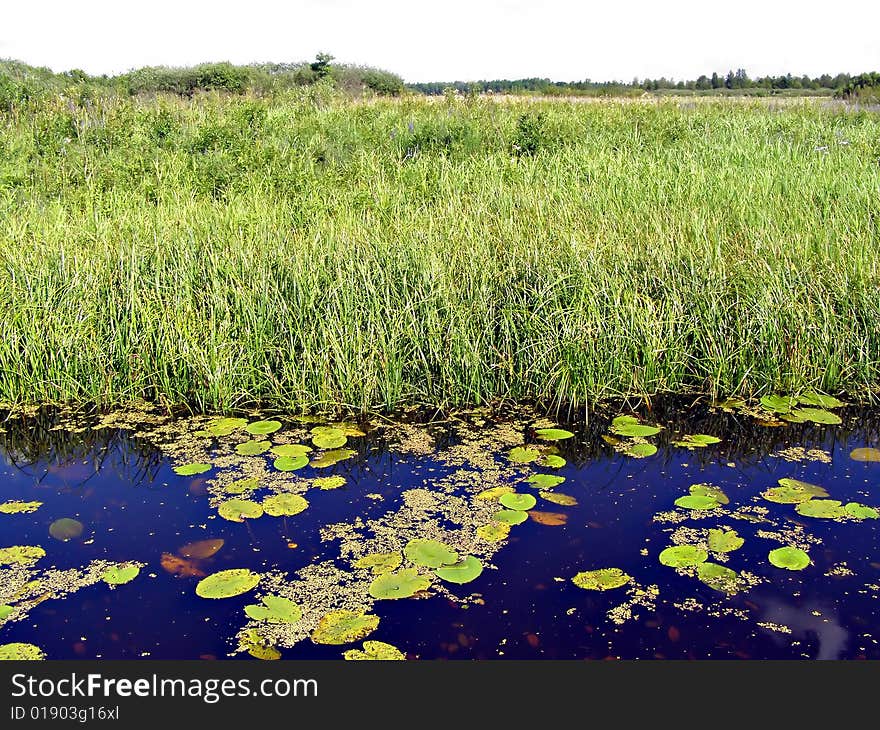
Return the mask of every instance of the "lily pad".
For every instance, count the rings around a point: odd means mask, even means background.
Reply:
[[[123,585],[135,579],[140,571],[140,567],[136,565],[130,565],[128,566],[115,566],[109,569],[103,574],[102,579],[111,586]]]
[[[681,439],[673,441],[673,445],[690,449],[695,448],[701,448],[722,442],[720,438],[714,436],[703,434],[695,434],[691,435],[684,435]]]
[[[476,531],[477,536],[488,542],[499,542],[508,538],[511,528],[510,524],[493,521],[489,524],[478,527]]]
[[[812,495],[800,489],[789,487],[773,487],[762,492],[761,495],[765,500],[780,504],[796,504],[805,502],[811,499]]]
[[[12,606],[6,605],[0,605],[0,622],[4,621],[7,617],[13,613],[14,609]]]
[[[710,529],[708,535],[708,547],[711,552],[720,553],[727,553],[732,552],[740,548],[744,543],[744,539],[738,535],[736,530]]]
[[[245,427],[245,431],[253,435],[268,435],[278,431],[283,426],[278,420],[261,420],[250,423]]]
[[[379,616],[347,610],[332,611],[321,618],[316,628],[311,635],[312,642],[320,644],[337,645],[354,642],[364,638],[377,628],[379,621]]]
[[[575,497],[563,493],[540,491],[539,496],[552,503],[562,506],[575,506],[579,503]]]
[[[708,558],[708,553],[703,549],[699,547],[691,545],[679,545],[664,549],[658,556],[660,563],[667,566],[676,568],[681,567],[694,566],[706,561]]]
[[[371,583],[369,589],[370,595],[377,599],[398,599],[411,597],[416,593],[427,589],[431,583],[430,577],[419,574],[415,568],[407,568],[396,572],[385,573],[378,576]]]
[[[300,513],[307,509],[309,505],[308,501],[303,496],[287,493],[282,493],[266,497],[263,501],[262,506],[267,515],[275,517],[284,516],[292,516]]]
[[[871,447],[860,447],[850,451],[850,458],[856,461],[863,462],[880,462],[880,449]]]
[[[504,494],[514,493],[515,489],[511,486],[505,485],[490,488],[482,491],[476,495],[475,499],[483,501],[494,501]]]
[[[792,414],[802,421],[807,421],[819,424],[834,425],[842,424],[842,419],[837,415],[826,410],[815,408],[800,408],[792,411]]]
[[[844,510],[850,516],[859,519],[876,519],[880,518],[880,511],[874,508],[854,502],[850,502],[845,505]]]
[[[466,557],[451,565],[441,567],[435,570],[435,574],[440,578],[445,581],[457,584],[466,584],[476,579],[483,571],[483,567],[480,561],[474,556],[466,556]]]
[[[536,506],[537,502],[536,498],[530,494],[523,494],[514,493],[502,495],[499,499],[500,504],[512,510],[517,510],[521,511],[528,510]]]
[[[218,514],[223,518],[229,521],[241,523],[246,519],[257,519],[263,515],[263,508],[258,504],[250,500],[236,499],[231,499],[220,504],[218,508]]]
[[[580,588],[587,590],[596,590],[603,591],[618,588],[628,584],[632,581],[632,577],[618,568],[606,568],[596,570],[581,572],[577,573],[572,579],[573,583]]]
[[[18,564],[25,565],[33,563],[45,556],[46,552],[42,547],[36,546],[12,546],[10,547],[0,548],[0,565],[11,565]]]
[[[516,510],[500,510],[492,515],[493,520],[511,525],[516,525],[520,524],[528,519],[528,514],[526,511]]]
[[[804,551],[798,548],[788,546],[771,550],[768,555],[769,562],[776,567],[789,570],[796,571],[802,570],[810,564],[810,559],[808,554]]]
[[[317,427],[312,429],[312,442],[317,448],[324,449],[337,449],[343,447],[347,442],[347,438],[342,430],[330,427]]]
[[[310,465],[314,468],[324,468],[332,466],[341,461],[354,456],[357,452],[350,449],[333,449],[335,450],[326,451],[311,461]]]
[[[42,649],[33,644],[16,642],[0,645],[0,661],[25,661],[44,660],[46,656]]]
[[[221,571],[208,576],[199,582],[196,587],[196,594],[202,598],[219,599],[237,596],[249,592],[258,585],[261,576],[247,569],[240,568]]]
[[[646,443],[635,443],[627,446],[623,451],[624,454],[634,458],[644,458],[652,456],[657,453],[657,448],[654,444]]]
[[[788,487],[801,490],[813,497],[829,497],[828,493],[823,487],[791,478],[780,478],[777,483],[781,486]]]
[[[573,433],[567,430],[559,428],[544,428],[542,429],[537,429],[535,432],[539,439],[550,441],[555,441],[568,439],[574,437]]]
[[[302,617],[301,609],[296,603],[284,597],[272,595],[262,597],[262,603],[247,605],[244,610],[247,616],[254,620],[272,623],[283,623],[290,624],[299,621]]]
[[[338,475],[333,475],[335,476],[321,477],[314,479],[313,486],[322,490],[331,490],[343,487],[346,483],[345,477]]]
[[[356,423],[348,422],[337,422],[330,424],[330,427],[341,431],[348,437],[362,437],[366,435],[365,431]]]
[[[253,456],[262,454],[269,450],[271,446],[271,442],[267,441],[250,440],[236,445],[235,449],[238,454],[244,456]]]
[[[662,428],[657,426],[642,424],[635,418],[631,416],[618,416],[612,421],[611,432],[619,436],[628,437],[638,437],[643,438],[652,436],[658,434]]]
[[[33,513],[44,503],[37,501],[32,501],[28,502],[15,500],[0,504],[0,513],[5,514]]]
[[[246,478],[237,480],[221,488],[223,492],[229,494],[243,494],[255,490],[259,485],[259,480],[256,478]]]
[[[800,404],[819,407],[825,409],[837,408],[846,404],[832,396],[821,394],[814,392],[809,392],[798,396],[797,400]]]
[[[697,484],[689,487],[689,493],[694,496],[710,497],[720,504],[726,505],[729,504],[729,498],[723,490],[710,484]]]
[[[704,562],[696,565],[697,578],[702,582],[714,590],[728,594],[733,594],[738,592],[740,587],[740,578],[737,572],[724,566],[709,562]]]
[[[836,500],[829,500],[811,499],[811,500],[797,504],[795,509],[801,515],[815,518],[836,519],[842,518],[847,514],[843,507],[841,502]]]
[[[290,457],[284,456],[276,458],[273,462],[273,467],[279,471],[286,472],[298,470],[308,465],[309,463],[309,458],[305,455],[300,455],[302,456]]]
[[[229,435],[234,431],[241,428],[247,424],[247,419],[241,418],[228,417],[214,420],[207,425],[207,433],[210,435],[220,437]]]
[[[207,472],[212,468],[212,464],[202,463],[191,463],[172,468],[173,471],[180,476],[191,476],[201,474]]]
[[[551,489],[566,481],[565,477],[549,474],[534,474],[525,480],[535,488],[546,490]]]
[[[712,497],[691,494],[677,498],[674,503],[677,506],[686,509],[699,511],[706,510],[711,510],[720,506],[718,501]]]
[[[459,555],[446,544],[432,539],[415,539],[409,541],[404,550],[405,557],[417,565],[433,568],[437,568],[443,565],[449,565],[458,561]]]
[[[761,405],[767,410],[775,413],[784,414],[790,412],[797,404],[797,400],[792,397],[776,395],[766,395],[760,398]]]
[[[549,468],[560,468],[565,466],[567,462],[563,457],[555,454],[547,454],[541,458],[538,462],[539,465]]]
[[[70,518],[60,518],[49,525],[49,534],[54,538],[60,541],[66,541],[80,537],[84,530],[83,524],[77,520]]]
[[[349,661],[356,660],[375,660],[384,661],[393,660],[398,661],[406,659],[405,655],[393,645],[378,641],[365,641],[363,644],[363,650],[357,649],[346,650],[343,654],[344,659]]]
[[[306,445],[298,444],[281,444],[272,447],[271,452],[278,457],[286,457],[293,458],[306,455],[314,449]]]
[[[541,453],[537,449],[529,447],[515,447],[508,453],[509,460],[515,463],[529,463],[537,460],[541,457]]]
[[[387,552],[385,553],[375,553],[369,554],[356,561],[354,564],[356,568],[370,569],[374,575],[380,575],[397,569],[402,563],[403,557],[397,552]]]

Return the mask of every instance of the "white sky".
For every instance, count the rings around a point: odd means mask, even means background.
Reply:
[[[129,1],[123,0],[0,0],[0,56],[61,70],[79,67],[91,73],[114,73],[145,65],[188,65],[204,61],[299,61],[313,58],[317,51],[329,51],[341,61],[372,65],[399,73],[408,81],[546,77],[556,80],[630,80],[635,76],[688,78],[744,67],[751,76],[791,72],[796,75],[880,70],[880,3],[875,0],[839,0],[835,2],[752,0],[658,2],[654,0],[584,1],[460,0],[432,3],[416,0],[295,0]]]

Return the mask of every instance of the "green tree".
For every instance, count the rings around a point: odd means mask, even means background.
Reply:
[[[315,73],[318,79],[324,78],[330,74],[330,65],[334,58],[333,56],[327,53],[321,52],[316,55],[315,60],[310,65],[311,70]]]

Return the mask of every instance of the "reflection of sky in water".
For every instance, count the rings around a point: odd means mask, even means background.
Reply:
[[[837,429],[801,426],[769,430],[732,416],[699,415],[680,424],[680,430],[727,435],[719,448],[691,452],[666,448],[667,434],[659,438],[660,453],[640,461],[616,455],[598,439],[606,420],[578,432],[580,444],[561,444],[569,464],[558,472],[568,480],[556,490],[577,497],[577,507],[563,507],[540,500],[537,509],[567,514],[565,526],[549,527],[529,521],[512,529],[511,538],[479,579],[454,591],[458,596],[480,594],[465,607],[442,598],[379,602],[375,608],[382,622],[375,636],[423,658],[746,658],[880,658],[875,639],[880,630],[876,584],[880,582],[880,558],[876,553],[878,521],[843,523],[799,517],[792,507],[753,499],[783,476],[823,485],[834,499],[879,505],[880,464],[850,461],[851,448],[877,445],[877,413],[854,413]],[[356,458],[321,473],[347,475],[346,489],[309,493],[310,509],[294,518],[265,518],[240,524],[220,520],[207,503],[205,477],[178,477],[155,450],[119,431],[71,434],[45,430],[43,422],[31,421],[0,436],[0,500],[40,500],[45,505],[31,515],[0,515],[0,545],[42,545],[48,553],[36,568],[82,566],[93,560],[139,560],[148,564],[134,582],[111,591],[103,583],[37,606],[24,620],[0,626],[0,643],[23,641],[39,644],[51,658],[190,658],[227,656],[250,597],[207,602],[194,595],[195,580],[168,575],[159,565],[160,556],[194,540],[222,537],[226,545],[202,566],[209,572],[240,566],[262,571],[275,567],[290,572],[335,554],[335,544],[320,542],[318,531],[323,524],[379,515],[400,506],[400,492],[449,473],[450,468],[428,458],[389,453],[379,441],[365,439]],[[651,521],[696,482],[720,486],[731,499],[730,508],[756,504],[768,508],[779,527],[763,526],[725,516],[682,523],[689,527],[734,527],[746,540],[743,548],[731,554],[726,565],[767,579],[750,590],[729,598],[658,563],[656,557],[678,525]],[[575,572],[611,566],[624,569],[642,586],[657,585],[660,593],[654,609],[636,605],[631,619],[615,625],[607,613],[628,599],[626,588],[603,593],[582,591],[569,582]],[[801,573],[770,567],[766,553],[781,543],[758,537],[756,531],[798,524],[820,541],[809,550],[814,564]],[[74,517],[86,525],[83,537],[65,544],[48,537],[48,524],[61,517]],[[790,445],[823,449],[832,461],[790,462],[771,454]],[[282,654],[292,658],[339,658],[341,649],[303,642]],[[654,418],[665,424],[678,415],[656,412]]]

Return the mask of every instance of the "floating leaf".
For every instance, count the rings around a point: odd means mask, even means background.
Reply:
[[[697,578],[702,582],[717,591],[729,594],[737,593],[740,587],[740,582],[738,573],[731,569],[724,566],[709,562],[703,562],[696,565]]]
[[[846,404],[834,397],[813,392],[807,392],[797,397],[798,402],[805,405],[815,406],[826,409],[838,408]]]
[[[674,503],[677,506],[686,509],[699,511],[704,510],[711,510],[720,506],[717,500],[711,497],[691,494],[676,499]]]
[[[526,511],[514,510],[500,510],[492,515],[493,520],[511,525],[516,525],[520,524],[528,519],[528,514]]]
[[[183,546],[178,550],[178,554],[185,558],[204,559],[210,558],[220,550],[226,542],[221,538],[215,538],[213,539],[208,539],[191,542]]]
[[[690,486],[689,491],[691,495],[696,496],[710,497],[720,504],[724,505],[729,504],[729,498],[723,490],[710,484],[698,484]]]
[[[284,623],[288,624],[297,622],[303,617],[300,607],[292,601],[281,596],[269,595],[263,597],[260,604],[253,604],[245,606],[245,612],[247,616],[254,620],[272,623]]]
[[[13,613],[14,609],[12,606],[6,605],[0,605],[0,622],[5,621],[6,618]]]
[[[482,491],[476,495],[475,499],[485,501],[494,501],[504,494],[514,493],[516,491],[513,487],[505,485],[506,486],[499,486],[490,488]]]
[[[287,493],[283,493],[266,497],[263,501],[262,506],[267,515],[275,517],[284,516],[293,516],[302,512],[308,508],[309,504],[307,500],[301,496]]]
[[[35,562],[46,555],[45,551],[42,547],[36,546],[12,546],[10,547],[0,548],[0,565],[20,564],[25,565]]]
[[[877,519],[880,515],[877,509],[854,502],[850,502],[845,505],[844,509],[846,513],[852,517],[859,519]]]
[[[102,575],[102,579],[111,586],[122,585],[134,580],[140,572],[140,567],[136,565],[130,565],[128,566],[115,566],[109,569]]]
[[[537,503],[535,497],[529,494],[521,494],[513,493],[502,495],[499,499],[500,504],[512,510],[518,510],[522,511],[532,509]]]
[[[553,454],[547,454],[541,458],[538,462],[539,465],[550,468],[560,468],[565,466],[567,462],[563,457]]]
[[[379,617],[374,615],[346,610],[332,611],[321,618],[316,628],[311,635],[311,640],[316,643],[321,644],[337,645],[354,642],[364,638],[377,628],[379,621]]]
[[[356,660],[378,660],[382,661],[395,660],[406,660],[405,655],[398,649],[392,645],[383,642],[375,641],[365,641],[363,644],[363,650],[357,649],[346,650],[343,654],[344,659],[349,661]]]
[[[644,424],[640,424],[637,419],[631,416],[618,416],[612,421],[611,432],[619,436],[628,437],[637,437],[644,438],[659,434],[661,427]]]
[[[705,562],[708,558],[708,553],[703,549],[699,547],[691,545],[681,545],[666,548],[659,554],[658,558],[661,564],[674,568],[692,566]]]
[[[263,507],[253,501],[240,499],[231,499],[220,504],[218,508],[218,512],[221,517],[227,520],[235,522],[242,522],[246,519],[257,519],[263,515]]]
[[[842,518],[847,514],[842,506],[841,502],[836,500],[831,500],[811,499],[811,500],[797,504],[795,509],[801,515],[815,518],[836,519]]]
[[[415,539],[409,541],[404,550],[405,557],[417,565],[434,568],[455,563],[459,559],[459,555],[444,543],[431,539]]]
[[[643,458],[652,456],[657,453],[657,448],[655,445],[648,443],[635,443],[627,446],[622,452],[626,455],[636,458]]]
[[[489,542],[499,542],[508,538],[511,528],[510,524],[494,521],[489,524],[478,527],[475,533],[482,539]]]
[[[270,661],[281,659],[281,654],[277,647],[270,644],[247,643],[245,646],[249,655],[259,660]]]
[[[211,464],[203,463],[191,463],[172,468],[173,471],[180,476],[191,476],[201,474],[207,472],[212,468]]]
[[[46,657],[45,653],[39,647],[32,644],[15,642],[15,643],[0,645],[0,661],[27,661],[44,660]]]
[[[719,443],[721,439],[714,436],[702,434],[696,434],[692,435],[684,435],[681,439],[673,441],[673,445],[690,449],[695,448],[700,448]]]
[[[217,599],[232,597],[246,593],[256,587],[260,580],[260,576],[247,569],[240,568],[221,571],[213,574],[200,581],[196,587],[196,594],[202,598]]]
[[[370,569],[374,575],[380,575],[397,569],[402,563],[403,558],[398,552],[387,552],[385,553],[374,553],[366,555],[354,563],[355,567],[367,569]]]
[[[809,555],[803,550],[793,547],[788,546],[775,549],[769,552],[768,557],[770,563],[776,567],[794,571],[798,571],[807,567],[810,563]]]
[[[776,395],[766,395],[760,398],[761,405],[767,410],[776,413],[783,414],[788,413],[796,406],[797,402],[796,398]]]
[[[560,493],[542,491],[538,493],[542,498],[552,503],[562,506],[576,506],[578,503],[576,498],[572,496]]]
[[[415,568],[408,568],[395,572],[384,573],[375,578],[370,585],[369,590],[371,596],[377,599],[398,599],[411,597],[416,593],[427,589],[431,583],[430,578],[419,574]]]
[[[266,441],[250,440],[236,445],[235,449],[238,454],[244,456],[253,456],[262,454],[269,450],[272,442]]]
[[[851,450],[850,458],[856,461],[863,462],[880,462],[880,449],[869,447],[862,447]]]
[[[466,584],[476,579],[483,571],[483,567],[480,561],[471,555],[466,557],[451,565],[441,567],[435,570],[435,574],[440,578],[445,581],[457,584]]]
[[[302,455],[295,457],[288,457],[284,456],[276,458],[273,462],[273,467],[278,470],[285,472],[294,471],[303,468],[309,464],[309,460],[308,456]]]
[[[517,463],[529,463],[535,461],[541,457],[540,453],[537,449],[529,447],[514,447],[508,454],[510,461]]]
[[[259,480],[256,478],[249,478],[237,480],[222,488],[223,492],[230,494],[241,494],[255,490],[259,485]]]
[[[331,427],[340,431],[347,437],[362,437],[366,435],[362,428],[357,424],[349,422],[336,422],[331,424]]]
[[[283,426],[278,420],[260,420],[249,424],[244,428],[247,432],[253,435],[267,435],[277,431]]]
[[[529,517],[535,522],[544,526],[561,526],[566,524],[569,516],[563,513],[530,510],[528,513]]]
[[[581,572],[577,573],[571,580],[578,587],[587,590],[596,590],[603,591],[618,588],[628,584],[632,581],[632,577],[627,574],[618,568],[606,568],[596,570]]]
[[[527,482],[536,488],[546,490],[551,489],[566,481],[566,477],[548,474],[534,474],[526,479]]]
[[[317,447],[323,449],[337,449],[344,446],[347,442],[347,438],[342,430],[330,427],[317,427],[312,429],[312,443]]]
[[[545,428],[541,429],[537,429],[535,432],[538,438],[549,441],[556,441],[571,438],[575,435],[568,430],[557,428]]]
[[[84,530],[83,524],[77,520],[70,518],[60,518],[52,523],[49,528],[49,534],[54,538],[61,541],[66,541],[80,537]]]
[[[341,461],[354,456],[357,452],[350,449],[337,449],[326,451],[316,458],[311,461],[310,465],[314,468],[324,468],[332,466]]]
[[[842,424],[842,420],[838,415],[822,409],[812,408],[799,408],[791,413],[802,421],[807,421],[819,424],[834,425]]]
[[[828,497],[829,495],[825,489],[819,486],[791,478],[782,478],[777,481],[779,485],[802,491],[813,497]]]
[[[160,564],[163,569],[170,574],[186,578],[191,577],[203,577],[206,575],[194,562],[169,553],[165,552],[161,554]]]
[[[210,435],[220,437],[229,435],[234,431],[246,425],[248,419],[240,418],[235,418],[230,417],[224,418],[216,419],[208,424],[206,432]],[[200,431],[197,435],[203,435]]]
[[[335,474],[335,476],[321,477],[314,479],[313,486],[323,490],[331,490],[339,488],[346,485],[346,478]]]
[[[312,448],[306,445],[296,444],[282,444],[271,447],[271,452],[278,457],[283,457],[294,458],[305,455],[311,452]]]
[[[761,493],[761,496],[768,501],[780,504],[796,504],[805,502],[811,499],[813,495],[802,489],[794,487],[781,486],[771,488]]]
[[[732,552],[740,548],[744,543],[744,539],[739,536],[735,530],[710,529],[708,535],[708,546],[710,551],[717,553],[727,553]]]
[[[0,513],[7,514],[32,513],[36,511],[43,503],[38,501],[27,502],[15,500],[0,504]]]

